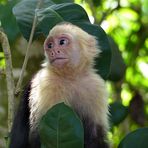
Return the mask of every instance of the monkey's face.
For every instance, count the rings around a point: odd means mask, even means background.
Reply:
[[[55,67],[61,68],[67,65],[76,66],[79,62],[80,52],[79,54],[78,48],[75,47],[74,49],[73,44],[74,46],[74,41],[73,37],[69,34],[62,34],[64,33],[54,36],[50,36],[45,40],[44,45],[45,54],[46,54],[51,65]]]

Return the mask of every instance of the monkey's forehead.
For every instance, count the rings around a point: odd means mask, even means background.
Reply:
[[[72,33],[68,27],[66,25],[66,27],[62,25],[63,26],[59,25],[61,26],[56,26],[50,30],[49,35],[52,36],[56,36],[60,34],[66,34],[64,33],[68,34],[66,33]]]
[[[67,38],[69,40],[73,40],[74,37],[70,34],[66,32],[62,33],[64,32],[59,32],[57,33],[53,33],[55,34],[50,33],[47,38],[47,41],[52,41],[56,39],[63,38]]]
[[[60,34],[64,34],[65,33],[74,35],[77,34],[81,33],[86,34],[88,34],[86,32],[77,26],[76,26],[72,24],[60,24],[55,26],[50,30],[49,35],[54,36]]]

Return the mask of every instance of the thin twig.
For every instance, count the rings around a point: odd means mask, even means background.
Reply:
[[[100,24],[105,20],[107,16],[111,14],[115,11],[121,8],[120,4],[120,0],[116,1],[118,2],[116,7],[112,9],[110,8],[104,12],[103,13],[101,20],[100,19],[99,24]]]
[[[96,25],[97,21],[96,23],[97,19],[96,16],[97,12],[93,2],[92,0],[85,0],[89,5],[91,11],[94,18],[94,22]]]
[[[37,18],[36,14],[35,14],[34,18],[31,32],[28,44],[26,53],[24,61],[20,75],[19,79],[17,83],[15,91],[15,95],[18,95],[20,93],[21,89],[22,81],[23,81],[24,73],[26,69],[28,61],[30,55],[30,51],[31,43],[32,43],[35,30],[37,22]],[[41,5],[42,1],[43,0],[39,0],[37,6],[36,10],[37,9],[39,9]]]
[[[4,53],[6,65],[6,79],[7,83],[8,99],[8,132],[10,132],[11,128],[14,115],[14,102],[15,104],[14,95],[14,88],[15,90],[14,81],[12,69],[12,62],[10,48],[7,36],[1,31],[0,32],[0,43],[2,44],[2,48]]]

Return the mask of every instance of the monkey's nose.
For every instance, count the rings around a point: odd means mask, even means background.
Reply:
[[[53,51],[51,51],[50,54],[50,56],[54,57],[55,56],[55,52]]]
[[[59,50],[53,50],[53,52],[52,50],[50,54],[52,57],[56,56],[56,55],[61,53],[61,51]]]

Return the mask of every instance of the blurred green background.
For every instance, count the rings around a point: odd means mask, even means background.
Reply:
[[[110,124],[111,129],[108,136],[112,143],[112,147],[115,148],[117,147],[119,143],[126,134],[134,130],[139,128],[148,126],[148,1],[146,0],[75,0],[75,2],[81,5],[87,12],[92,23],[98,24],[104,29],[107,34],[109,39],[112,52],[111,70],[107,81],[107,85],[109,93],[110,113],[111,111]],[[27,42],[22,36],[17,25],[15,18],[12,13],[12,9],[15,4],[21,0],[0,0],[0,25],[8,36],[11,48],[13,64],[13,71],[15,79],[15,83],[17,82],[19,75],[23,62],[27,46]],[[7,136],[7,97],[5,69],[5,63],[3,51],[0,45],[0,147],[5,147],[5,142],[4,137]],[[44,58],[42,47],[43,42],[42,38],[40,38],[32,43],[30,56],[31,58],[28,63],[28,66],[25,73],[24,85],[39,68]]]

